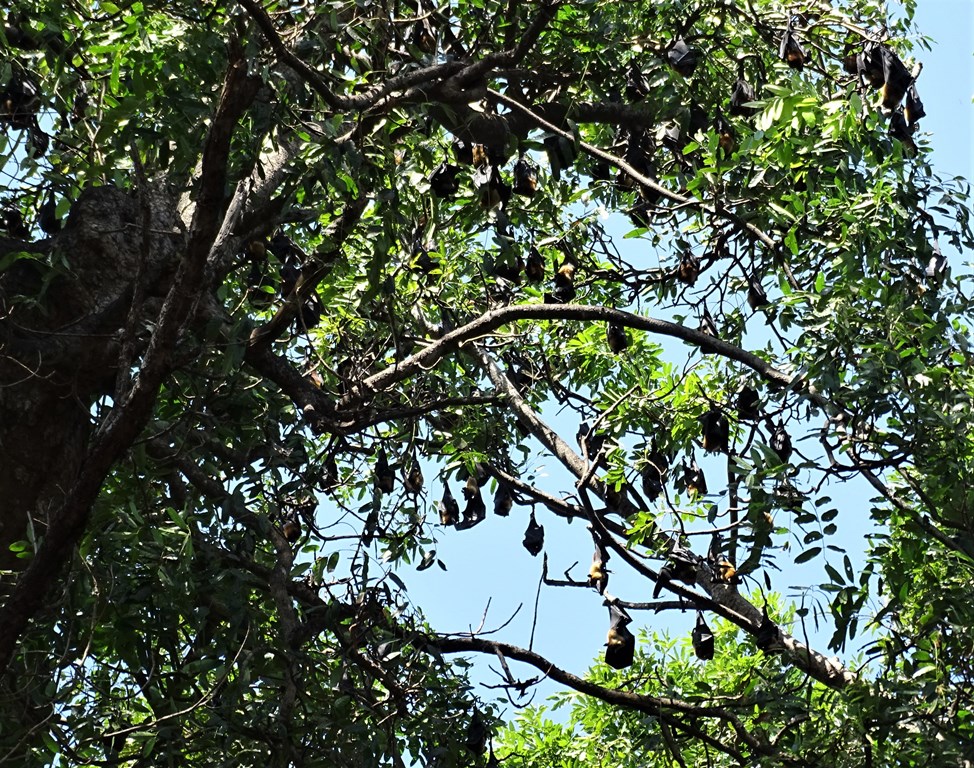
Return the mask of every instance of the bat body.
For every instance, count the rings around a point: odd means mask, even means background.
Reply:
[[[632,665],[634,659],[635,637],[628,628],[631,619],[623,609],[613,604],[609,604],[610,624],[606,641],[605,662],[610,666],[616,669],[622,669]]]

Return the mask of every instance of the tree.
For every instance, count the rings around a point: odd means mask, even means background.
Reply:
[[[388,3],[128,2],[14,3],[5,20],[2,112],[6,180],[0,259],[0,447],[3,459],[0,756],[16,765],[359,765],[562,764],[959,765],[971,760],[973,667],[971,360],[965,276],[947,265],[939,243],[971,247],[965,184],[940,178],[928,164],[910,44],[912,0],[893,19],[875,2],[693,0]],[[541,551],[542,530],[578,518],[593,530],[591,581],[544,579],[606,603],[615,619],[608,660],[586,673],[556,668],[544,654],[479,634],[440,635],[410,601],[396,570],[435,566],[438,538],[477,535],[492,493],[494,513],[524,516],[527,548]],[[545,675],[581,695],[572,722],[557,725],[535,709],[501,732],[494,705],[474,697],[463,658],[483,654],[499,661],[511,698]],[[693,609],[716,635],[714,660],[691,664],[685,642],[658,639],[629,666],[627,611]],[[774,562],[822,562],[830,579],[816,613],[774,595]],[[837,534],[867,513],[845,488],[867,482],[878,533],[850,558]],[[538,488],[522,470],[537,452],[552,456],[577,480],[571,488]],[[654,600],[612,593],[606,579],[626,569],[642,577]],[[811,647],[802,627],[812,616],[832,622],[829,650]],[[856,663],[849,644],[867,623],[874,630]]]

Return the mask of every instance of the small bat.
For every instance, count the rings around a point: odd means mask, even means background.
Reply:
[[[696,657],[702,660],[711,660],[714,656],[714,635],[705,621],[702,613],[698,611],[696,624],[691,634],[692,644]]]
[[[384,493],[390,493],[394,490],[395,484],[395,474],[390,467],[384,449],[380,448],[377,455],[375,470],[375,483],[379,490]]]
[[[652,452],[641,470],[642,489],[649,502],[655,501],[663,491],[664,485],[664,478],[667,472],[667,463],[665,457],[660,452]]]
[[[423,489],[424,478],[419,464],[414,454],[411,460],[409,470],[405,473],[404,478],[403,486],[406,492],[412,494],[419,494]]]
[[[747,301],[752,311],[756,311],[760,308],[771,304],[759,280],[753,276],[748,278],[748,284]]]
[[[529,161],[522,155],[515,164],[513,171],[514,176],[513,193],[529,198],[533,198],[537,191],[538,181],[538,167]]]
[[[791,17],[781,38],[779,50],[779,56],[784,61],[793,69],[802,71],[806,60],[806,56],[805,52],[794,33],[793,28],[795,17]]]
[[[792,452],[792,445],[791,440],[784,428],[783,420],[779,420],[778,424],[771,436],[769,444],[772,450],[776,453],[783,463],[788,463]]]
[[[700,417],[702,429],[702,439],[704,450],[709,453],[714,452],[728,453],[729,444],[729,422],[720,410],[712,408]]]
[[[693,457],[689,465],[684,464],[684,470],[683,481],[687,491],[692,497],[707,495],[707,486],[704,474]]]
[[[755,643],[758,649],[766,653],[772,652],[774,647],[778,642],[780,638],[780,632],[779,628],[770,618],[767,611],[767,605],[762,610],[762,620],[755,635]]]
[[[614,322],[608,322],[606,330],[606,335],[607,343],[611,351],[615,354],[619,354],[625,350],[630,345],[630,338],[624,326]]]
[[[885,45],[880,48],[883,73],[883,82],[881,89],[882,107],[892,111],[898,106],[909,88],[913,82],[913,78],[902,62],[892,49]]]
[[[736,408],[739,419],[743,421],[748,420],[755,420],[759,418],[760,412],[758,407],[760,399],[758,392],[749,386],[745,385],[738,394],[736,402]]]
[[[539,283],[543,281],[545,275],[544,258],[536,248],[532,247],[529,253],[525,266],[525,273],[529,281],[533,283]]]
[[[748,116],[757,112],[758,108],[746,105],[756,100],[756,94],[754,89],[747,81],[744,76],[744,62],[740,61],[738,65],[738,76],[732,89],[729,108],[729,113],[734,116]]]
[[[595,536],[595,547],[588,577],[588,585],[597,589],[600,595],[604,593],[607,587],[609,576],[609,572],[606,565],[609,559],[609,554],[599,539]]]
[[[444,481],[444,492],[442,497],[438,504],[438,508],[441,524],[445,526],[456,526],[460,519],[460,514],[458,502],[451,492],[448,484]]]
[[[605,657],[605,662],[610,666],[616,669],[622,669],[632,665],[634,659],[635,637],[627,626],[632,620],[623,608],[610,603],[609,607],[610,625],[607,635]]]
[[[699,52],[694,48],[688,46],[684,40],[681,38],[674,42],[667,53],[667,61],[674,70],[683,77],[690,77],[693,73],[700,59]]]
[[[499,481],[495,494],[493,504],[493,510],[496,515],[505,517],[509,515],[513,506],[513,497],[510,486],[506,482]]]
[[[529,523],[525,531],[522,543],[525,549],[533,556],[537,556],[541,551],[544,545],[544,527],[537,523],[533,511],[530,516]]]
[[[486,518],[486,506],[479,486],[474,494],[468,496],[467,501],[462,513],[463,517],[462,521],[456,525],[457,530],[465,530],[474,527]]]
[[[438,197],[445,199],[452,199],[455,194],[459,191],[459,184],[457,177],[461,167],[443,162],[433,172],[429,178],[430,187],[432,192]]]

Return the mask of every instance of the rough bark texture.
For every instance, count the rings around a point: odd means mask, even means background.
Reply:
[[[0,570],[19,570],[27,562],[10,554],[9,544],[43,532],[49,511],[64,500],[64,492],[79,470],[90,433],[91,409],[99,398],[114,395],[121,346],[138,274],[147,293],[134,329],[136,339],[159,306],[155,298],[165,291],[184,238],[176,226],[174,202],[160,186],[141,203],[150,211],[152,238],[145,239],[139,200],[117,188],[108,186],[86,189],[75,203],[64,229],[54,238],[34,243],[0,239],[0,255],[29,252],[0,275],[0,456],[4,470],[0,476]]]

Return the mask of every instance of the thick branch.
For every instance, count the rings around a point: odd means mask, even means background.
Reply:
[[[0,609],[0,673],[7,669],[18,640],[35,614],[78,540],[83,535],[90,511],[112,466],[131,445],[150,417],[159,386],[170,369],[171,357],[187,317],[198,299],[206,260],[221,223],[231,136],[239,118],[256,93],[260,81],[250,76],[241,50],[235,50],[232,56],[223,90],[203,148],[202,180],[185,255],[168,293],[139,371],[130,390],[123,396],[95,434],[80,473],[62,505],[52,513],[49,528],[32,561],[19,580],[10,598]]]

